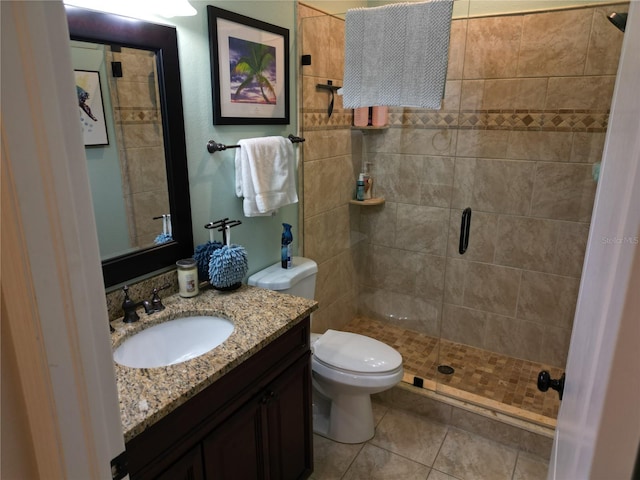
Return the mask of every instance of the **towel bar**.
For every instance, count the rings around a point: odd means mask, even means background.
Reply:
[[[211,139],[207,144],[207,149],[209,153],[214,153],[218,151],[223,151],[227,149],[234,148],[239,148],[241,145],[226,145],[218,143]],[[289,134],[287,138],[293,143],[301,143],[305,141],[305,138],[296,136],[292,135],[294,134]]]

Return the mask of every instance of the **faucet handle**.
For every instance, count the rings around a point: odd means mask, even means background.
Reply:
[[[152,297],[151,303],[153,311],[157,312],[162,310],[166,307],[163,305],[158,293],[161,289],[162,290],[166,289],[170,287],[170,283],[168,283],[159,288],[154,288],[152,292],[153,296]]]

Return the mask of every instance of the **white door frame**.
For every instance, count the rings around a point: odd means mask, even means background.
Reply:
[[[633,471],[640,439],[640,250],[638,245],[640,233],[640,97],[637,92],[640,76],[640,57],[637,52],[640,41],[640,4],[631,2],[613,99],[599,182],[595,202],[567,364],[565,390],[559,413],[548,479],[630,479]]]
[[[24,404],[29,421],[24,429],[29,430],[40,478],[111,478],[110,460],[124,450],[124,446],[109,334],[108,321],[95,223],[78,112],[65,11],[61,1],[3,2],[1,6],[2,38],[2,196],[2,286],[2,306],[10,337],[2,340],[15,351],[18,381],[11,386]]]

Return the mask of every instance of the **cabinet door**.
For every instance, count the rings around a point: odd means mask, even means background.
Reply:
[[[204,439],[203,448],[205,475],[206,480],[220,480],[224,479],[235,480],[254,480],[264,478],[264,457],[262,435],[263,437],[263,418],[261,414],[262,404],[254,398],[213,431],[209,436]]]
[[[271,384],[266,393],[268,399],[266,411],[268,428],[267,433],[268,469],[271,479],[298,479],[307,478],[313,471],[311,395],[311,374],[309,356],[305,355],[296,362]]]
[[[204,471],[202,461],[202,453],[201,446],[199,445],[181,457],[166,470],[156,477],[157,480],[204,480]]]

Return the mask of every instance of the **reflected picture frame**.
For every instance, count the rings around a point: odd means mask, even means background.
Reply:
[[[84,146],[103,146],[109,144],[104,109],[103,97],[99,72],[87,70],[74,70],[80,120],[83,133]]]
[[[213,125],[241,125],[290,124],[289,100],[289,30],[281,27],[212,6],[207,6],[211,63],[213,118]]]

